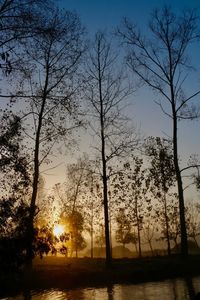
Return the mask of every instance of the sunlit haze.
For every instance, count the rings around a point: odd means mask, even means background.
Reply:
[[[53,229],[53,233],[56,237],[60,237],[65,231],[65,229],[63,225],[57,224],[56,224]]]
[[[188,8],[200,12],[200,2],[195,0],[188,0],[178,1],[168,0],[170,1],[158,0],[150,1],[144,0],[140,1],[124,0],[106,0],[102,1],[84,0],[70,0],[66,1],[60,0],[58,2],[61,7],[77,12],[86,28],[89,38],[92,38],[97,30],[103,30],[108,33],[113,33],[115,29],[120,23],[123,17],[127,17],[134,22],[138,24],[141,30],[146,30],[152,11],[156,8],[160,8],[167,4],[172,7],[176,13]],[[142,136],[159,136],[168,138],[172,136],[171,127],[171,120],[163,114],[159,106],[155,103],[160,97],[148,88],[142,87],[130,96],[130,101],[131,105],[129,108],[128,114],[132,121],[140,130]],[[183,167],[191,154],[200,153],[200,139],[198,138],[200,129],[200,123],[198,119],[197,121],[182,121],[179,126],[178,130],[179,140],[179,151],[181,155]],[[74,161],[78,157],[84,152],[91,152],[90,147],[92,142],[85,132],[80,135],[79,151],[77,148],[66,156],[54,158],[54,166],[58,165],[58,167],[45,173],[46,175],[46,187],[48,188],[58,182],[64,182],[66,173],[66,165],[70,162]],[[197,72],[196,86],[193,81],[190,81],[190,77],[187,78],[188,82],[187,86],[197,91],[200,80],[198,70],[200,70],[200,63],[198,51],[193,51],[190,59]]]

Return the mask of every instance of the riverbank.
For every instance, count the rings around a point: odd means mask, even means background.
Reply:
[[[51,257],[45,257],[42,259],[37,258],[34,260],[32,273],[27,274],[19,274],[12,278],[5,274],[1,276],[0,285],[0,290],[4,290],[8,289],[14,291],[26,289],[42,289],[57,288],[68,289],[82,287],[102,286],[119,283],[137,283],[161,280],[178,277],[190,277],[200,275],[200,256],[189,256],[186,260],[178,256],[166,257],[161,257],[134,259],[117,259],[113,260],[112,267],[108,269],[106,268],[104,259],[77,258]]]

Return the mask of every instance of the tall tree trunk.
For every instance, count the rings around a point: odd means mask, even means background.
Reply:
[[[152,245],[151,240],[148,240],[149,246],[153,257],[153,253],[154,254]]]
[[[111,219],[111,215],[109,212],[109,225],[110,239],[110,248],[111,258],[112,256],[112,226]],[[109,211],[110,213],[110,210]]]
[[[93,227],[93,201],[92,203],[92,210],[91,225],[91,258],[93,258],[94,254],[94,246],[93,243],[94,245],[93,236],[93,230],[94,232]]]
[[[38,188],[39,174],[39,152],[40,140],[39,142],[40,137],[40,133],[42,124],[42,118],[40,118],[36,135],[35,149],[34,152],[34,170],[32,190],[31,205],[30,203],[29,217],[27,227],[28,227],[27,234],[27,263],[31,266],[33,255],[33,251],[32,246],[34,238],[34,220],[36,205],[36,201]]]
[[[173,124],[173,150],[174,164],[177,182],[178,190],[179,210],[180,219],[181,239],[181,253],[183,256],[187,256],[188,254],[187,232],[186,227],[185,213],[184,198],[183,187],[181,174],[179,166],[178,155],[177,135],[177,118],[174,100],[172,100],[172,104]],[[173,95],[171,99],[174,99]]]
[[[134,243],[136,255],[138,254],[137,243],[137,242]]]
[[[101,128],[103,129],[101,130],[102,136],[102,161],[103,177],[102,175],[103,181],[103,197],[104,211],[105,229],[106,250],[106,265],[109,267],[111,264],[112,259],[111,255],[110,242],[109,221],[108,202],[108,189],[107,174],[107,170],[105,154],[105,143],[103,125],[103,115],[102,117]]]
[[[104,117],[103,100],[102,91],[101,70],[100,53],[99,51],[98,60],[98,76],[99,80],[98,81],[99,87],[99,91],[100,111],[100,117],[101,137],[101,149],[102,169],[103,190],[103,199],[104,211],[105,231],[106,252],[106,264],[108,268],[111,265],[112,261],[111,251],[110,246],[110,242],[109,221],[109,217],[108,196],[108,190],[107,171],[107,167],[106,158],[105,147],[106,147],[105,143],[104,122]]]
[[[140,259],[142,256],[141,244],[140,229],[140,222],[141,221],[137,220],[137,228],[138,242],[138,252]]]
[[[33,176],[32,193],[30,206],[29,213],[29,217],[27,227],[27,236],[26,240],[27,244],[26,251],[27,264],[30,268],[32,265],[33,251],[34,229],[34,219],[36,207],[36,203],[38,187],[39,177],[39,164],[40,142],[40,136],[41,134],[43,117],[47,94],[48,81],[49,81],[48,67],[47,66],[45,84],[44,86],[42,100],[41,107],[38,119],[38,124],[36,134],[35,144],[34,155],[34,172]]]
[[[142,257],[141,243],[140,230],[140,220],[138,216],[138,208],[137,201],[138,201],[136,198],[135,202],[136,200],[135,205],[136,220],[137,222],[137,230],[138,246],[138,253],[139,255],[137,256]]]
[[[106,165],[105,155],[103,143],[102,144],[102,153],[103,171],[103,195],[104,211],[105,229],[106,250],[106,264],[108,267],[110,266],[112,261],[110,245],[110,240],[109,223],[108,204],[107,180]]]
[[[195,235],[194,234],[193,238],[196,245],[199,250],[199,245]]]
[[[166,234],[167,248],[167,252],[170,257],[171,254],[170,240],[169,233],[169,225],[167,211],[167,205],[166,194],[164,191],[164,210],[165,218]]]
[[[94,256],[94,252],[93,241],[93,230],[92,228],[91,237],[91,258],[95,257]]]
[[[166,190],[167,190],[166,187],[165,175],[164,162],[165,157],[162,150],[160,152],[160,171],[162,178],[162,188],[163,192],[164,210],[164,215],[165,221],[166,233],[167,251],[169,257],[171,254],[170,242],[169,233],[169,224],[167,211],[167,207]]]

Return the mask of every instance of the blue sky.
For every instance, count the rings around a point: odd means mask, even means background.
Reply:
[[[86,26],[89,36],[93,35],[99,29],[107,30],[112,32],[115,27],[120,24],[121,19],[125,16],[131,19],[132,21],[137,23],[144,31],[146,33],[145,28],[148,24],[149,17],[153,9],[162,7],[167,4],[171,6],[173,10],[178,12],[186,8],[195,9],[200,15],[200,0],[131,0],[58,0],[58,4],[68,10],[76,11],[79,15],[83,24]],[[133,100],[133,106],[132,115],[136,120],[138,124],[147,135],[155,135],[170,134],[171,129],[169,124],[170,122],[162,113],[153,101],[156,96],[151,94],[152,102],[150,98],[150,90],[145,91],[137,91],[137,93],[132,96]],[[198,133],[200,121],[199,121],[192,124],[188,122],[182,123],[180,127],[183,127],[183,131],[189,136],[184,139],[191,142],[184,146],[185,150],[184,152],[200,152],[200,143],[197,143],[197,139],[195,137],[193,143],[191,140],[195,134],[191,135],[191,131]],[[200,70],[200,62],[198,53],[192,53],[192,58],[194,61],[196,68]],[[199,78],[199,87],[200,85],[200,71],[196,74]],[[195,149],[197,145],[199,149]],[[183,136],[182,132],[179,133]]]
[[[145,23],[153,9],[161,7],[166,4],[171,6],[175,10],[179,10],[185,8],[193,8],[196,10],[200,10],[200,0],[135,0],[58,0],[58,3],[63,7],[70,10],[75,10],[80,16],[83,23],[88,29],[88,31],[93,33],[95,30],[108,28],[109,29],[119,24],[121,18],[125,16],[130,18],[141,25]]]
[[[200,0],[139,0],[58,0],[60,6],[72,11],[76,11],[80,17],[83,24],[86,27],[89,37],[93,35],[97,30],[101,29],[110,32],[118,25],[123,17],[127,17],[135,23],[137,23],[144,33],[146,33],[145,28],[148,24],[148,22],[151,12],[156,8],[160,8],[167,4],[176,12],[178,12],[186,8],[194,9],[200,16]],[[171,124],[169,119],[161,112],[159,107],[153,102],[155,95],[153,94],[148,90],[137,91],[132,97],[133,103],[133,107],[131,112],[131,116],[146,136],[150,135],[157,136],[171,136]],[[191,153],[196,153],[200,154],[200,120],[193,122],[184,122],[179,125],[179,146],[181,154],[183,158],[183,162],[185,164]],[[198,51],[195,53],[191,53],[192,59],[198,71],[197,75],[198,89],[200,86],[200,61]],[[192,82],[190,82],[190,86],[192,86]]]

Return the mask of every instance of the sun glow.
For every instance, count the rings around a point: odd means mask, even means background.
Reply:
[[[59,224],[56,224],[53,229],[53,234],[57,237],[61,236],[65,231],[64,228],[64,226]]]

